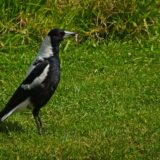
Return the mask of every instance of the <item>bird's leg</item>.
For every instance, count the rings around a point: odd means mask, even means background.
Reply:
[[[38,132],[41,136],[42,132],[42,125],[39,115],[38,116],[34,116],[34,117],[38,131]]]
[[[41,136],[42,132],[42,123],[39,115],[37,114],[40,112],[34,109],[33,111],[33,115],[35,120],[38,131],[38,132]]]
[[[39,115],[37,116],[40,127],[42,128],[42,122],[40,116]]]

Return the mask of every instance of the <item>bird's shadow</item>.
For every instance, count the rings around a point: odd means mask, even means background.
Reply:
[[[6,121],[4,122],[0,122],[0,133],[7,133],[5,134],[12,132],[23,132],[22,126],[17,122],[14,122]]]

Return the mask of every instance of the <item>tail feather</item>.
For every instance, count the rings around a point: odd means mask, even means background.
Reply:
[[[8,111],[8,107],[5,107],[0,113],[0,121],[3,121],[13,113],[18,110],[21,109],[25,108],[29,105],[31,104],[30,99],[31,98],[28,98],[26,99],[22,102],[13,108],[9,110]]]
[[[7,112],[4,110],[3,109],[0,113],[0,121],[3,121],[13,113],[16,109],[17,108],[12,109],[11,111]]]
[[[9,101],[6,106],[0,113],[0,121],[3,121],[13,113],[17,110],[23,108],[28,107],[26,106],[30,105],[29,91],[27,91],[23,89],[20,86],[13,95]]]

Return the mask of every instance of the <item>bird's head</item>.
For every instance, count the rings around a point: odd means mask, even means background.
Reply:
[[[56,44],[59,43],[65,38],[73,36],[74,38],[77,34],[78,33],[66,31],[62,29],[52,29],[48,34],[49,37],[50,35],[51,39],[51,40],[53,44],[56,43]]]

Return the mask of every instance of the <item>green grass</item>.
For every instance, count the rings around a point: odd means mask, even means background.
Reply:
[[[160,160],[160,80],[160,50],[159,21],[160,13],[158,0],[121,1],[109,0],[100,1],[94,0],[83,1],[75,0],[64,1],[58,0],[37,0],[33,2],[30,0],[1,0],[0,3],[0,75],[0,109],[2,109],[22,81],[30,64],[38,51],[41,41],[50,29],[56,26],[72,31],[76,31],[80,33],[80,44],[71,39],[65,41],[61,46],[60,52],[61,64],[61,81],[54,95],[51,100],[45,107],[41,109],[41,116],[44,127],[44,132],[42,136],[38,136],[35,123],[30,110],[26,110],[15,114],[8,118],[5,122],[0,124],[0,160],[29,160],[50,160],[54,159],[61,160],[71,159],[76,160],[80,159],[95,160],[101,159],[122,160]]]
[[[160,159],[160,102],[159,89],[160,91],[160,85],[159,81],[160,75],[159,71],[160,57],[159,53],[160,47],[158,40],[153,40],[143,44],[143,48],[134,42],[119,42],[111,41],[107,43],[96,44],[92,41],[87,41],[82,44],[77,44],[71,40],[65,41],[62,46],[64,46],[69,43],[68,49],[60,51],[62,71],[60,84],[52,100],[40,111],[44,126],[44,135],[38,136],[33,117],[30,110],[15,114],[6,120],[0,127],[1,130],[0,135],[0,159],[146,159]],[[39,44],[31,45],[28,46],[21,46],[5,49],[5,47],[1,49],[0,56],[1,61],[0,64],[1,69],[0,76],[0,92],[1,98],[0,105],[2,109],[11,95],[23,79],[27,68],[38,49]]]
[[[56,26],[64,28],[77,30],[82,33],[87,37],[95,38],[100,41],[107,37],[112,38],[129,39],[137,37],[144,36],[151,37],[154,33],[154,35],[158,35],[160,26],[160,22],[159,18],[160,16],[160,12],[159,8],[160,4],[159,0],[128,0],[130,1],[124,0],[100,0],[68,0],[64,1],[60,0],[35,0],[34,2],[30,0],[1,0],[0,3],[0,32],[2,35],[7,33],[11,33],[21,34],[24,39],[28,42],[31,37],[37,38],[37,34],[38,36],[45,35],[49,29]]]

